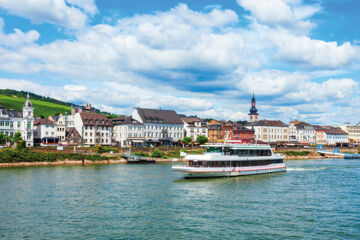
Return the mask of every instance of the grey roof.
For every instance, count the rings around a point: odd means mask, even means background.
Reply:
[[[113,125],[117,125],[132,124],[141,124],[140,122],[136,120],[131,117],[117,117],[119,118],[112,119],[112,121]]]
[[[10,110],[6,110],[9,116],[10,117],[23,118],[23,112],[21,111]]]
[[[144,123],[158,123],[177,124],[183,124],[183,123],[180,117],[175,111],[171,110],[152,109],[142,108],[136,108],[139,114],[139,115]]]

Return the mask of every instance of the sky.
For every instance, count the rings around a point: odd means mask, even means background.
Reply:
[[[341,124],[345,122],[356,124],[360,121],[359,103],[360,47],[359,15],[360,1],[352,0],[211,0],[184,1],[162,0],[147,1],[133,0],[0,0],[0,88],[23,90],[77,104],[89,103],[104,111],[129,115],[134,107],[173,109],[179,113],[208,118],[236,120],[246,120],[253,91],[255,95],[260,119],[276,119],[286,122],[296,119],[315,124]]]

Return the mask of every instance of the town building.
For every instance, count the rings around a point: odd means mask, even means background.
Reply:
[[[296,142],[300,143],[304,145],[308,145],[315,144],[315,140],[316,136],[315,127],[312,125],[305,122],[301,122],[296,120],[290,122],[289,125],[289,141],[292,142]]]
[[[349,141],[349,143],[354,144],[359,144],[360,142],[360,123],[357,125],[351,125],[348,123],[346,124],[338,125],[341,129],[347,133],[348,133]]]
[[[248,115],[249,116],[248,118],[248,122],[254,122],[258,121],[258,114],[256,106],[256,100],[254,96],[254,93],[251,101],[251,106],[250,111]]]
[[[232,139],[233,137],[233,122],[229,121],[221,121],[221,141],[223,142],[227,139]]]
[[[190,116],[188,117],[182,117],[181,120],[183,121],[184,125],[185,136],[191,137],[195,142],[197,138],[197,137],[202,135],[208,137],[208,128],[205,122],[195,116]]]
[[[75,127],[68,127],[70,128],[66,128],[66,132],[65,141],[61,143],[68,145],[76,146],[81,144],[82,143],[82,139],[80,134],[78,132]]]
[[[253,143],[255,139],[254,138],[255,132],[254,128],[249,129],[240,124],[234,124],[232,131],[232,136],[231,140],[233,140],[237,142],[246,143]]]
[[[180,141],[184,136],[184,124],[179,115],[175,111],[171,110],[154,109],[140,108],[134,108],[131,117],[142,124],[143,124],[144,137],[144,141],[146,145],[179,145]]]
[[[67,140],[66,139],[68,132],[67,130],[70,128],[74,128],[74,115],[68,115],[66,112],[65,115],[64,115],[60,113],[60,114],[54,117],[53,120],[55,121],[56,127],[56,136],[58,137],[61,144],[67,144]],[[72,134],[74,134],[72,131],[74,130],[71,130]]]
[[[113,129],[113,145],[116,145],[121,147],[138,146],[143,146],[144,144],[144,133],[143,124],[136,120],[131,117],[127,117],[123,116],[118,118],[112,119]]]
[[[33,147],[34,127],[34,110],[30,101],[30,97],[28,93],[26,102],[24,103],[23,110],[21,111],[9,110],[4,107],[0,105],[0,132],[8,136],[13,137],[16,132],[20,132],[23,140],[26,142],[27,147]]]
[[[113,129],[112,121],[110,120],[103,114],[91,112],[77,112],[74,116],[74,126],[77,131],[80,135],[82,140],[82,144],[93,146],[98,145],[112,145],[112,127]]]
[[[59,143],[59,139],[56,135],[57,131],[55,122],[54,121],[47,118],[39,118],[41,119],[36,119],[34,122],[34,143],[35,145],[46,146],[53,146],[58,144]]]
[[[266,142],[270,143],[279,142],[285,142],[289,141],[289,130],[288,125],[279,120],[260,120],[246,126],[249,129],[254,128],[255,132],[255,140],[258,141]]]
[[[349,143],[349,134],[340,128],[336,127],[324,126],[322,126],[316,129],[316,143],[319,144],[334,146],[339,146],[348,145]]]
[[[218,124],[215,123],[211,124],[208,123],[208,137],[209,143],[217,143],[222,141],[222,128],[220,123]]]

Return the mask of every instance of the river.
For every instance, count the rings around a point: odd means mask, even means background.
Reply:
[[[170,164],[136,165],[108,165],[37,167],[0,169],[0,239],[222,239],[360,239],[360,160],[325,159],[313,160],[286,161],[288,172],[275,174],[229,178],[185,180],[181,178],[181,174],[172,172]]]

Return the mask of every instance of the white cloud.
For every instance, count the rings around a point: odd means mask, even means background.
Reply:
[[[315,40],[305,36],[297,36],[292,34],[286,30],[281,30],[271,31],[268,31],[268,38],[276,47],[276,56],[280,58],[291,62],[303,64],[312,67],[334,69],[343,67],[349,64],[351,64],[352,60],[356,59],[359,53],[359,49],[357,46],[353,46],[350,42],[345,42],[341,45],[338,45],[337,42],[328,42],[320,40]]]
[[[8,34],[3,33],[4,22],[2,18],[0,18],[0,46],[10,47],[12,48],[19,47],[25,44],[32,43],[38,40],[40,36],[40,35],[37,31],[33,30],[31,30],[25,33],[18,29],[14,29],[14,33]]]
[[[268,25],[273,27],[278,26],[292,29],[302,33],[307,32],[312,29],[316,25],[306,19],[310,17],[322,9],[316,5],[303,5],[301,1],[295,0],[255,0],[257,1],[249,0],[237,0],[240,6],[241,6],[245,9],[250,11],[253,17],[260,23]]]
[[[62,88],[64,88],[64,90],[69,91],[85,91],[87,89],[86,86],[78,85],[66,85]]]
[[[30,19],[34,23],[44,23],[44,22],[58,25],[72,29],[79,29],[84,27],[88,19],[88,14],[93,15],[97,12],[97,9],[94,0],[25,0],[0,0],[0,7],[1,7],[11,14],[19,16]],[[85,13],[81,10],[82,8],[85,12]]]
[[[239,82],[236,85],[240,90],[249,94],[256,90],[256,94],[267,96],[278,95],[286,93],[297,89],[297,86],[303,82],[308,80],[308,77],[306,75],[298,73],[290,73],[282,71],[276,70],[265,70],[258,72],[253,72],[248,74]]]

